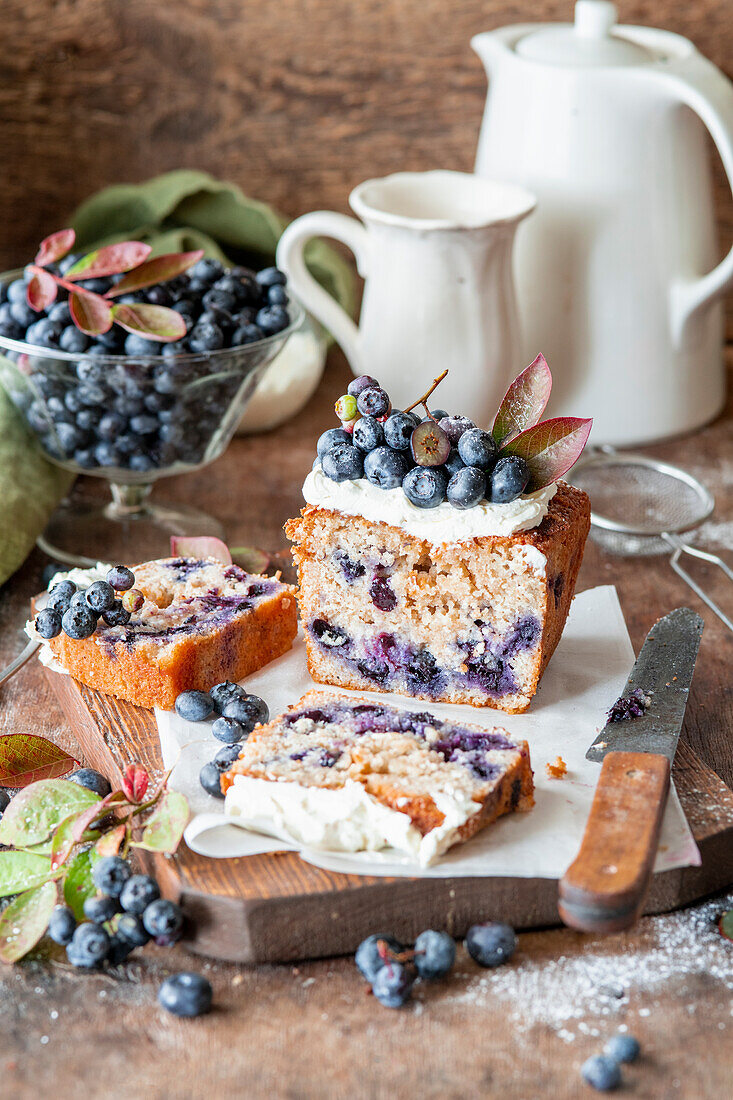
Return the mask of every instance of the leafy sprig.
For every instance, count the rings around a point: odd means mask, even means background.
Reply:
[[[0,914],[0,961],[15,962],[33,949],[43,936],[60,892],[79,920],[83,918],[83,902],[97,892],[91,874],[96,861],[106,855],[127,856],[132,848],[168,854],[175,853],[190,815],[186,797],[168,788],[166,776],[151,796],[147,797],[150,780],[147,771],[137,764],[129,765],[120,788],[103,798],[82,786],[61,778],[33,779],[16,794],[0,819],[0,844],[7,846],[0,854],[0,897],[15,896]],[[19,745],[1,755],[7,738],[0,739],[0,760],[12,783],[39,772],[39,738],[32,738],[31,755],[23,761]],[[40,768],[61,767],[62,760],[55,758],[50,741]],[[67,768],[76,762],[67,754],[63,754]]]
[[[28,304],[35,312],[41,312],[55,302],[60,286],[68,291],[70,312],[74,325],[89,336],[103,335],[116,323],[129,332],[140,335],[151,341],[172,342],[186,335],[185,321],[179,313],[166,307],[145,303],[117,303],[113,298],[173,279],[186,271],[204,255],[203,250],[168,254],[149,259],[152,246],[138,241],[126,241],[102,247],[80,258],[63,276],[51,268],[69,254],[75,242],[74,229],[63,229],[44,239],[29,270],[26,295]],[[82,281],[122,274],[123,278],[102,295],[77,284]]]

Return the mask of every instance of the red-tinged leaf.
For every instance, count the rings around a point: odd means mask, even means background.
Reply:
[[[492,434],[497,443],[502,446],[520,433],[538,424],[549,399],[552,386],[552,375],[544,357],[541,353],[531,364],[516,377],[509,387],[497,412],[492,429]]]
[[[42,885],[18,895],[0,914],[0,959],[6,963],[14,963],[31,951],[44,935],[57,899],[57,888],[55,882],[47,882]]]
[[[170,537],[171,555],[175,557],[186,557],[198,559],[211,558],[228,565],[232,564],[232,557],[228,547],[223,541],[215,537],[205,536],[174,536]]]
[[[99,295],[75,291],[70,295],[69,304],[72,318],[76,326],[87,335],[99,335],[108,331],[112,325],[112,309],[109,303]]]
[[[111,307],[114,321],[129,332],[141,335],[150,340],[165,342],[178,340],[186,335],[186,324],[184,318],[176,311],[165,307],[144,303],[132,303],[130,304],[115,304]]]
[[[733,910],[729,910],[721,915],[718,926],[721,935],[733,942]]]
[[[64,229],[48,236],[41,243],[34,262],[39,265],[44,266],[62,259],[70,250],[73,246],[75,241],[75,231],[71,229]]]
[[[122,783],[122,788],[126,797],[131,803],[138,804],[142,802],[149,784],[149,777],[147,771],[143,768],[135,764],[131,764],[126,771]]]
[[[29,734],[8,734],[0,738],[0,786],[20,788],[43,779],[54,779],[62,777],[78,766],[78,762],[71,756],[52,742],[40,736]]]
[[[122,280],[108,291],[106,296],[111,298],[170,280],[186,271],[203,257],[204,251],[198,250],[189,252],[167,254],[158,256],[146,261],[124,276]]]
[[[45,309],[55,301],[57,294],[58,286],[52,275],[41,268],[35,270],[27,284],[26,293],[27,304],[35,311],[39,312]]]
[[[562,417],[545,421],[523,432],[508,443],[501,451],[501,455],[511,454],[518,455],[525,459],[529,467],[531,476],[528,491],[534,492],[561,478],[575,463],[585,447],[592,425],[592,419]]]
[[[117,855],[125,839],[129,826],[123,823],[117,826],[107,833],[102,836],[95,844],[95,850],[99,856],[113,856]]]
[[[271,564],[271,556],[265,551],[255,547],[242,546],[231,549],[231,555],[233,562],[249,573],[258,574],[263,574]]]
[[[177,849],[190,815],[188,803],[184,795],[179,792],[167,790],[162,797],[155,811],[148,821],[143,831],[141,841],[133,845],[146,850],[173,853]]]
[[[126,241],[102,247],[84,256],[66,272],[66,278],[70,280],[90,279],[104,277],[129,271],[145,261],[151,252],[151,246],[142,242],[134,241]]]

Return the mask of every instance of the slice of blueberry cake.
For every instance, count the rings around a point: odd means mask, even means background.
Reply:
[[[86,685],[145,707],[172,708],[179,693],[189,690],[206,690],[214,683],[240,680],[290,649],[298,627],[293,588],[272,577],[249,574],[236,565],[226,565],[213,559],[173,558],[151,561],[132,567],[137,600],[129,603],[130,610],[111,610],[72,637],[62,630],[48,640],[55,657],[72,675]],[[90,603],[91,586],[81,598],[82,605]],[[89,616],[86,605],[80,614]]]
[[[527,743],[513,740],[500,728],[485,729],[443,720],[427,712],[368,702],[331,693],[312,691],[282,715],[251,733],[237,762],[222,776],[226,814],[248,827],[283,838],[291,837],[313,848],[344,851],[399,849],[426,866],[456,843],[465,840],[506,812],[529,810],[533,804],[533,780]]]

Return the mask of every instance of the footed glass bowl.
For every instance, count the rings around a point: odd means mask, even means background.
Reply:
[[[304,322],[304,311],[293,299],[289,300],[290,326],[276,334],[247,345],[199,354],[162,355],[142,356],[63,352],[0,336],[0,380],[49,461],[74,472],[108,480],[112,498],[105,506],[64,501],[37,542],[54,559],[67,564],[90,564],[100,559],[130,561],[165,552],[170,534],[225,534],[217,520],[195,509],[154,504],[148,499],[155,481],[205,466],[220,456],[228,445],[266,366]],[[0,282],[9,282],[23,273],[0,274]]]

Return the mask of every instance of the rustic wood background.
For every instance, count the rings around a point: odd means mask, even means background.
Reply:
[[[0,226],[0,263],[7,266],[26,261],[40,237],[61,225],[78,202],[103,185],[138,180],[180,166],[204,168],[294,216],[312,208],[345,209],[348,192],[362,178],[396,170],[442,166],[471,170],[486,90],[484,70],[468,44],[472,34],[510,22],[571,19],[572,0],[333,0],[164,0],[2,0],[3,49],[0,64]],[[621,21],[663,27],[691,38],[716,65],[733,73],[733,5],[730,0],[618,0]],[[719,164],[717,186],[722,246],[733,238],[733,200]]]

